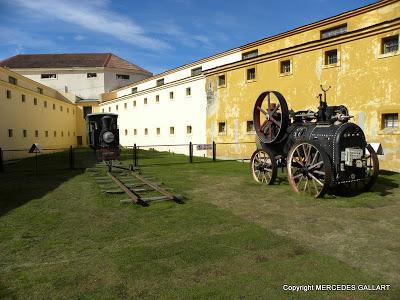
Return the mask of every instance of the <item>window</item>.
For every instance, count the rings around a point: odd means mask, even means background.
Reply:
[[[399,49],[399,35],[394,36],[388,37],[382,39],[382,48],[381,53],[384,54],[393,52],[397,52]]]
[[[159,95],[156,95],[155,99],[156,103],[159,103],[160,102],[160,98]]]
[[[144,131],[144,135],[147,136],[148,134],[148,128],[145,128]]]
[[[48,131],[45,131],[45,136],[47,139],[48,135]]]
[[[6,94],[7,99],[11,99],[11,92],[12,91],[8,90],[7,89]]]
[[[382,125],[383,129],[388,128],[398,128],[398,113],[389,113],[387,114],[383,114],[382,117]]]
[[[108,111],[111,112],[111,107],[108,107]]]
[[[172,99],[170,100],[174,99],[174,92],[171,91],[169,94],[169,99]]]
[[[186,133],[189,134],[187,135],[192,134],[192,127],[193,126],[190,125],[186,126]]]
[[[9,83],[15,85],[17,85],[17,79],[15,77],[9,76]]]
[[[83,109],[83,118],[86,119],[86,117],[88,114],[92,114],[92,107],[90,106],[84,106]]]
[[[102,110],[103,114],[105,111],[104,107]]]
[[[192,78],[194,76],[201,75],[202,71],[202,67],[199,67],[191,69],[191,74]]]
[[[47,101],[44,101],[44,107],[47,108]]]
[[[146,97],[145,99],[144,97],[144,105],[147,105],[147,101],[148,102]]]
[[[8,129],[8,136],[9,138],[13,137],[13,130],[12,129]]]
[[[57,109],[56,108],[56,105],[54,103],[53,105],[53,110]]]
[[[249,132],[253,132],[255,131],[254,122],[252,121],[247,121],[246,126],[246,131]]]
[[[225,75],[219,75],[218,78],[218,86],[225,86],[226,84]]]
[[[63,106],[60,106],[60,110],[62,113],[63,110]]]
[[[247,68],[246,76],[247,80],[254,80],[256,77],[256,69],[254,68],[249,68],[248,70]]]
[[[125,136],[129,135],[128,134],[128,130],[126,128],[125,130]]]
[[[35,137],[38,137],[39,135],[39,134],[38,130],[35,130]]]
[[[343,34],[347,32],[347,24],[343,24],[345,25],[342,25],[327,29],[321,31],[321,39],[327,38]]]
[[[160,86],[164,85],[164,78],[160,79],[159,78],[156,82],[156,86]]]
[[[52,73],[54,74],[41,74],[41,79],[55,79],[57,78],[56,74]]]
[[[328,65],[337,64],[338,60],[337,51],[337,49],[333,49],[335,50],[330,50],[325,52],[325,65]]]
[[[116,111],[118,111],[118,107],[120,106],[116,105]]]
[[[38,93],[43,94],[43,89],[39,87],[37,89]]]
[[[35,98],[33,99],[34,105],[37,105],[37,98]]]
[[[156,133],[158,137],[160,134],[160,128],[156,128]]]
[[[291,64],[290,60],[284,60],[286,61],[281,61],[280,64],[280,70],[281,74],[290,74],[291,70]]]
[[[93,78],[97,77],[97,73],[87,73],[87,78]]]
[[[72,110],[73,116],[75,113],[75,109]]]
[[[127,103],[124,103],[124,108],[127,109]]]
[[[61,137],[64,137],[64,134],[62,130],[61,133]]]
[[[58,136],[57,135],[56,131],[53,132],[54,137]]]
[[[258,56],[258,49],[254,50],[251,51],[247,52],[246,52],[242,54],[242,58],[243,60],[246,59],[252,58]]]
[[[22,103],[23,102],[27,101],[26,100],[26,97],[23,93],[21,96]]]
[[[226,131],[226,123],[224,122],[219,122],[218,125],[218,132],[221,133],[225,133]]]
[[[135,99],[133,102],[133,107],[136,107],[137,104]]]
[[[70,137],[70,131],[68,131],[68,137]]]
[[[174,135],[175,131],[174,127],[170,127],[170,135]]]
[[[131,89],[131,92],[132,94],[137,93],[137,89],[138,91],[137,87],[135,87]]]
[[[22,133],[24,138],[28,137],[27,136],[27,130],[24,129]]]
[[[69,108],[67,108],[67,113],[69,113]]]
[[[137,129],[134,129],[134,135],[137,135]]]
[[[130,75],[120,74],[116,74],[116,79],[128,80],[130,79]]]
[[[191,94],[191,89],[192,88],[188,87],[186,89],[186,96],[190,96]]]

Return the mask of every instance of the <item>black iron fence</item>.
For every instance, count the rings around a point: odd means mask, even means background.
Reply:
[[[233,160],[248,160],[255,147],[255,142],[228,142],[218,143],[213,141],[209,144],[200,144],[191,142],[187,144],[169,144],[137,145],[122,147],[120,161],[128,164],[132,164],[136,167],[154,165],[217,162]],[[39,153],[29,153],[29,149],[0,149],[0,172],[27,171],[39,172],[55,170],[78,169],[83,169],[92,166],[99,161],[96,152],[88,148],[74,148],[71,146],[68,148],[42,148]]]

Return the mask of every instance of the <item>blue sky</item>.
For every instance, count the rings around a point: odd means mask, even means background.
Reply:
[[[0,60],[16,54],[43,53],[111,52],[143,67],[154,73],[158,73],[253,41],[375,2],[371,0],[351,0],[343,1],[321,0],[308,0],[304,1],[294,0],[279,1],[263,0],[242,1],[190,0],[136,1],[121,0],[117,1],[103,0],[0,0]]]

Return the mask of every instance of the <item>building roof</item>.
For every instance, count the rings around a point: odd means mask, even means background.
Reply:
[[[111,53],[79,53],[75,54],[69,53],[71,54],[21,54],[11,57],[0,62],[0,66],[15,69],[47,68],[65,68],[80,67],[84,68],[97,67],[103,67],[123,69],[135,71],[152,75],[152,73],[115,55]]]

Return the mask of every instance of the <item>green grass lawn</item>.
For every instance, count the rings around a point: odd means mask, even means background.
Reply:
[[[141,151],[139,161],[144,174],[152,174],[176,192],[185,196],[185,204],[166,202],[152,203],[148,208],[119,202],[127,196],[103,194],[92,176],[83,169],[68,170],[65,152],[42,157],[38,176],[31,171],[33,159],[27,159],[7,168],[5,173],[0,174],[0,298],[89,298],[93,299],[128,298],[262,298],[266,299],[303,298],[367,299],[400,298],[400,174],[384,172],[371,192],[352,197],[327,197],[323,199],[313,199],[292,194],[283,174],[279,184],[264,187],[252,181],[248,164],[237,162],[212,162],[203,158],[196,158],[194,164],[188,164],[186,156]],[[390,292],[288,292],[281,289],[284,284],[296,285],[321,284],[391,284]],[[77,153],[78,167],[83,165],[86,153]],[[122,157],[131,159],[130,152]]]

